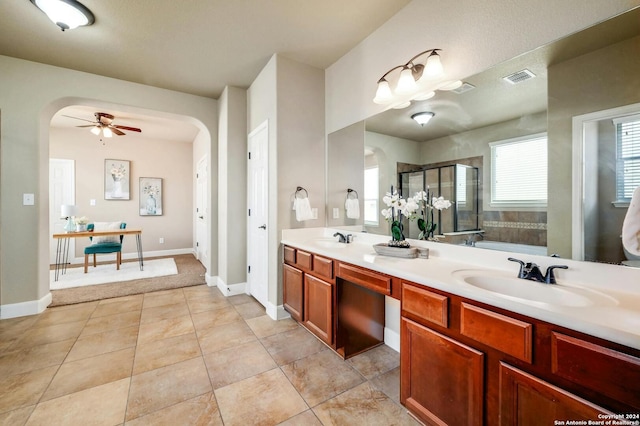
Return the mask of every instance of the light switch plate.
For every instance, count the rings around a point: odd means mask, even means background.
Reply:
[[[95,199],[91,199],[90,202],[90,206],[94,206],[96,205],[96,201]]]
[[[312,219],[318,219],[318,209],[316,208],[312,208],[311,213],[312,211]]]
[[[35,203],[35,198],[34,194],[30,193],[24,193],[23,196],[23,205],[34,205]]]
[[[333,217],[334,219],[338,219],[339,217],[339,208],[333,208]]]

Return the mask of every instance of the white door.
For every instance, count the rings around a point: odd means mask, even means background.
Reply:
[[[61,205],[75,205],[75,183],[74,160],[58,159],[49,159],[49,224],[50,234],[65,232],[64,227],[67,221],[61,218]],[[55,264],[56,258],[56,249],[58,240],[54,240],[50,235],[50,264]],[[75,256],[75,243],[72,237],[69,243],[69,260],[73,260]]]
[[[208,231],[208,212],[207,207],[208,203],[207,190],[208,171],[207,166],[207,156],[199,161],[197,166],[196,187],[196,217],[195,221],[196,225],[196,254],[199,261],[205,265],[208,265],[208,241],[207,237]]]
[[[249,211],[247,236],[248,276],[247,281],[249,293],[257,299],[263,306],[267,307],[268,297],[268,232],[267,228],[268,206],[268,122],[266,121],[249,134],[248,141],[249,156],[248,163],[248,207]]]

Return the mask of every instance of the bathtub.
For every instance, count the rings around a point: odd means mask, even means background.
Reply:
[[[475,241],[475,247],[487,249],[525,254],[547,256],[547,246],[536,246],[523,244],[502,242],[494,241],[483,241]]]

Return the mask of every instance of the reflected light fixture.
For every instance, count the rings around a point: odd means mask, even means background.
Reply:
[[[76,215],[76,205],[61,205],[61,219],[66,219],[67,222],[64,228],[66,232],[72,232],[75,228],[74,222],[72,217]]]
[[[412,115],[411,118],[416,121],[416,122],[422,126],[423,126],[429,122],[435,115],[433,112],[419,112]]]
[[[64,31],[68,29],[74,29],[80,26],[87,26],[93,24],[95,20],[93,13],[85,6],[75,0],[30,0],[33,4],[46,14],[50,20]]]
[[[394,67],[385,73],[377,82],[378,86],[373,102],[377,104],[388,105],[397,109],[404,108],[410,105],[412,100],[425,100],[435,96],[435,90],[452,90],[460,86],[463,82],[439,81],[444,75],[444,71],[439,53],[440,49],[430,49],[416,55],[405,64]],[[396,70],[400,69],[393,89],[389,81]]]
[[[90,130],[90,132],[97,136],[99,136],[102,134],[106,138],[110,138],[113,136],[113,132],[108,126],[100,125],[94,125]]]

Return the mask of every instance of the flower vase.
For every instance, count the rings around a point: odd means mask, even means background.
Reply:
[[[87,229],[87,225],[85,224],[76,224],[76,232],[85,232]]]
[[[114,180],[113,190],[112,195],[113,198],[121,198],[123,194],[122,189],[122,181],[120,180]]]
[[[153,194],[149,194],[147,199],[146,202],[146,208],[147,214],[151,215],[155,215],[157,210],[157,203],[155,198]]]

